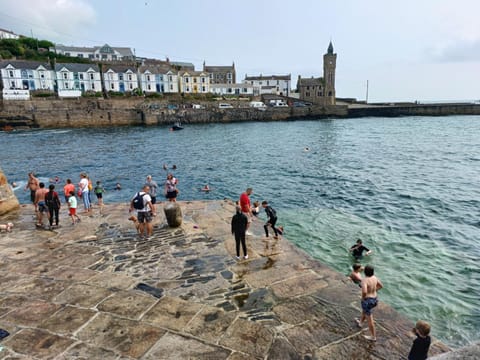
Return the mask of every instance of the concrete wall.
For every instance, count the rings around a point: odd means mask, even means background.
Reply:
[[[2,215],[19,208],[19,203],[10,186],[6,177],[0,168],[0,215]]]

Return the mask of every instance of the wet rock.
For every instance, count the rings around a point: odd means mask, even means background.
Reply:
[[[136,289],[143,291],[157,298],[161,298],[163,295],[163,289],[156,288],[149,285],[143,283],[139,283],[135,288]]]
[[[179,205],[175,202],[168,202],[164,207],[164,211],[167,222],[170,227],[177,227],[181,226],[182,222],[182,214],[180,205]]]

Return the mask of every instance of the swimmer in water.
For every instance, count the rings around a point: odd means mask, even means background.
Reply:
[[[207,192],[209,192],[211,190],[208,185],[207,183],[201,190]]]

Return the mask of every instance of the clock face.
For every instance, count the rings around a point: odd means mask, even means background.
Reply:
[[[334,63],[330,60],[329,63],[331,65]]]

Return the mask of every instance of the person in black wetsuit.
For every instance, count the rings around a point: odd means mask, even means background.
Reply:
[[[352,254],[355,259],[358,260],[361,258],[362,258],[363,251],[366,251],[366,254],[367,256],[371,254],[371,250],[364,246],[361,239],[358,239],[356,242],[349,250]]]
[[[244,214],[238,205],[236,208],[236,214],[232,217],[231,226],[231,230],[235,237],[236,247],[236,259],[239,260],[240,258],[240,243],[243,249],[244,259],[248,259],[245,237],[247,228],[248,220],[247,216]]]
[[[266,236],[267,237],[269,237],[268,227],[271,226],[274,232],[274,239],[278,239],[278,230],[275,226],[277,219],[276,211],[270,206],[269,206],[267,201],[262,201],[262,206],[265,210],[266,214],[268,218],[266,223],[264,224],[264,228]]]

